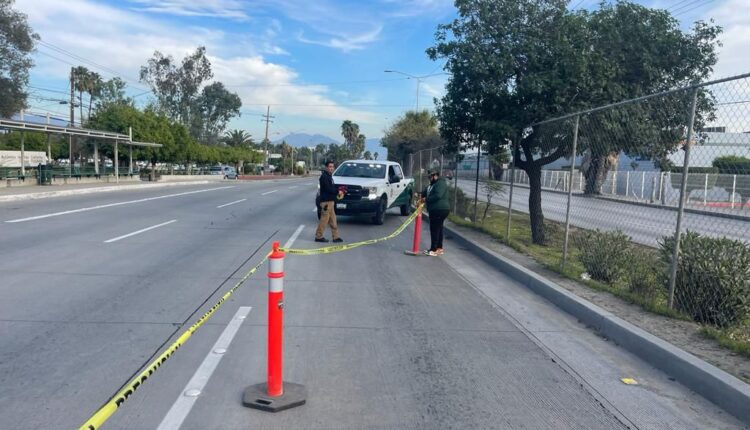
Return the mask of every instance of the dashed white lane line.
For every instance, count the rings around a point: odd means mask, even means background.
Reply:
[[[273,190],[271,191],[270,191],[260,194],[264,196],[270,194],[277,192],[279,190]]]
[[[252,307],[240,307],[210,351],[185,387],[181,395],[172,406],[158,427],[158,430],[175,430],[180,428],[207,383],[230,345],[232,340],[238,331],[242,323],[246,318]]]
[[[7,223],[16,223],[36,220],[76,213],[89,211],[106,208],[157,200],[167,198],[206,192],[232,188],[235,186],[224,186],[226,187],[221,187],[185,192],[147,198],[108,204],[94,206],[71,210],[58,212],[36,216],[4,221]]]
[[[248,199],[242,199],[235,201],[221,205],[220,205],[215,208],[221,208],[225,207],[239,203],[246,201]]]
[[[104,241],[104,243],[111,243],[130,237],[140,234],[144,232],[152,230],[163,226],[168,225],[177,221],[178,220],[174,219],[169,221],[148,227],[137,231],[120,236]]]
[[[299,236],[305,226],[304,225],[300,225],[286,243],[284,244],[284,248],[290,248]]]

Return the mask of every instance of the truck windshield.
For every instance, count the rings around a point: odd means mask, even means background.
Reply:
[[[334,172],[334,176],[347,177],[372,178],[385,178],[386,168],[384,164],[366,163],[344,163]]]

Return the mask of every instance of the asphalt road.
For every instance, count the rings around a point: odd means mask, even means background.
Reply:
[[[309,392],[307,405],[273,415],[241,406],[243,388],[265,380],[267,280],[262,272],[251,279],[117,411],[103,429],[390,428],[614,429],[621,428],[739,428],[739,422],[614,345],[598,337],[572,319],[448,242],[446,257],[407,257],[401,252],[411,246],[411,230],[389,242],[335,254],[286,258],[285,313],[285,380],[305,384]],[[294,247],[314,247],[314,179],[289,181],[217,184],[0,203],[0,427],[11,429],[76,429],[166,344],[187,328],[267,252],[275,239],[284,243],[296,236]],[[394,212],[382,227],[370,225],[368,219],[346,218],[340,220],[342,238],[349,242],[387,235],[404,220]],[[621,377],[636,377],[639,386],[623,385]]]
[[[677,211],[673,210],[648,207],[599,199],[589,198],[573,194],[570,221],[573,226],[588,229],[619,230],[631,237],[633,241],[650,246],[657,246],[662,237],[674,235],[677,218]],[[742,240],[750,243],[750,222],[687,212],[683,214],[682,231],[690,230],[714,237],[726,237]],[[564,223],[566,218],[567,195],[548,191],[542,191],[542,207],[545,218]],[[513,189],[513,210],[528,214],[529,188],[520,186]],[[460,177],[458,186],[473,199],[475,192],[475,182]],[[503,194],[493,198],[493,204],[508,207],[510,185],[505,185]],[[486,194],[480,182],[478,193],[479,201],[486,201]]]

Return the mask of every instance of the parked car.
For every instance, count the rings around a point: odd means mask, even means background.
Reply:
[[[357,160],[343,162],[333,174],[334,185],[343,192],[343,198],[336,201],[334,210],[337,215],[373,214],[372,222],[377,225],[383,224],[386,211],[390,208],[399,207],[401,215],[406,216],[410,215],[412,210],[412,195],[414,191],[414,181],[410,178],[405,178],[399,163],[387,161]],[[317,212],[320,219],[320,196],[319,191],[316,197]]]
[[[210,168],[210,175],[223,175],[223,179],[238,179],[238,175],[234,167],[228,166],[214,166]]]

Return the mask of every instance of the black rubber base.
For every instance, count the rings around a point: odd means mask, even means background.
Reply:
[[[267,395],[267,384],[263,383],[250,386],[246,388],[243,394],[243,404],[244,406],[269,412],[277,412],[306,404],[306,399],[307,393],[304,385],[285,382],[283,384],[284,392],[281,396],[275,397],[271,397]]]
[[[414,253],[413,251],[409,250],[405,250],[404,253],[405,255],[416,256],[420,256],[425,255],[421,252]]]

